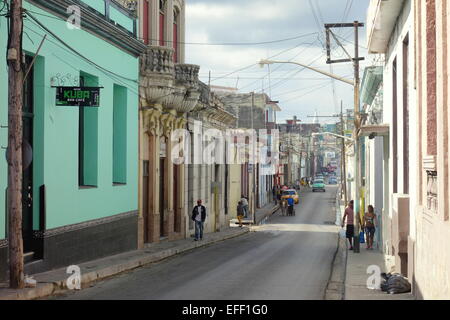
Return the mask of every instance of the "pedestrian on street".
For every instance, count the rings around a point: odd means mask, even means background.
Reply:
[[[368,212],[366,212],[364,216],[363,227],[365,231],[366,235],[366,241],[367,245],[366,249],[371,250],[373,250],[373,241],[375,233],[376,227],[376,214],[374,213],[374,209],[372,205],[368,205]]]
[[[282,216],[288,215],[287,214],[287,201],[286,199],[282,199],[281,202],[281,210]]]
[[[248,218],[249,210],[249,206],[248,201],[243,194],[242,196],[241,194],[241,198],[240,202],[241,200],[243,207],[244,205],[245,214],[245,218]]]
[[[287,200],[288,206],[288,214],[289,216],[293,216],[294,214],[294,199],[291,197],[290,196]]]
[[[274,185],[272,189],[272,194],[275,205],[277,205],[277,189],[275,185]]]
[[[241,227],[243,226],[242,221],[244,217],[245,213],[245,211],[244,207],[241,200],[240,202],[239,200],[237,208],[237,216],[239,223],[239,227]]]
[[[353,200],[350,200],[346,209],[345,210],[342,222],[342,229],[344,226],[347,218],[346,233],[346,237],[348,240],[350,244],[350,250],[353,250],[353,246],[354,228],[354,221]]]
[[[206,219],[206,207],[202,205],[202,201],[200,198],[197,202],[197,207],[196,205],[193,209],[192,215],[192,219],[195,223],[195,236],[194,241],[202,240],[203,238],[203,231],[204,223]]]

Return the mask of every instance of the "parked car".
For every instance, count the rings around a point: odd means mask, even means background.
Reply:
[[[293,198],[296,205],[297,204],[299,203],[299,197],[297,191],[294,189],[289,189],[287,190],[283,190],[282,193],[282,197],[280,198],[284,199]]]
[[[312,191],[315,192],[317,190],[325,192],[325,187],[324,180],[322,179],[318,179],[316,178],[313,183],[312,187]]]

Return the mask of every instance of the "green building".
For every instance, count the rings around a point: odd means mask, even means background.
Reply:
[[[23,42],[25,69],[31,68],[24,84],[23,133],[26,155],[33,161],[23,173],[23,234],[25,258],[25,270],[28,274],[65,266],[137,248],[138,210],[138,107],[139,56],[147,48],[137,37],[137,19],[134,13],[113,0],[25,0],[24,4],[25,12]],[[8,71],[4,57],[0,63],[0,280],[7,278],[7,258],[8,248],[6,195],[7,191],[7,165],[5,156],[8,130]],[[8,18],[0,15],[0,50],[2,57],[6,56],[8,25]],[[67,22],[76,9],[80,10],[80,29]],[[75,102],[67,102],[71,97],[85,98],[86,106],[79,105]],[[45,34],[47,35],[33,65],[32,61]],[[81,88],[84,93],[74,93]],[[58,103],[56,92],[60,92]]]

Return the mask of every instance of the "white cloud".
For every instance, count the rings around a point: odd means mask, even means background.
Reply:
[[[350,85],[335,81],[336,99],[333,95],[331,80],[311,71],[306,70],[299,73],[300,68],[293,65],[271,65],[271,89],[269,85],[267,68],[261,69],[255,66],[218,80],[214,78],[237,70],[270,56],[296,46],[296,48],[278,56],[273,59],[286,60],[293,59],[299,62],[307,63],[319,58],[313,65],[330,73],[330,67],[325,62],[325,57],[321,43],[317,41],[317,36],[310,36],[302,39],[260,46],[218,46],[186,45],[186,63],[194,63],[201,66],[201,79],[207,83],[209,70],[212,74],[212,84],[243,88],[243,92],[260,91],[271,92],[272,99],[279,100],[283,110],[278,117],[280,121],[296,115],[305,122],[311,121],[307,116],[313,114],[316,109],[319,114],[332,114],[340,111],[340,101],[344,100],[344,109],[353,107],[353,91]],[[192,0],[187,2],[186,23],[187,32],[186,36],[187,42],[218,43],[237,43],[260,42],[290,37],[319,31],[312,14],[307,0],[248,0],[244,1],[222,0]],[[340,21],[344,8],[345,0],[315,0],[320,5],[324,23]],[[355,2],[348,18],[349,22],[358,19],[364,21],[368,0]],[[351,63],[333,65],[333,73],[353,78]],[[351,30],[340,33],[349,41],[353,41]],[[347,50],[353,54],[352,43],[346,43]],[[361,29],[361,43],[364,44],[365,32]],[[338,55],[343,55],[343,51],[334,51]],[[263,80],[257,79],[266,76]],[[289,79],[279,80],[286,77]]]

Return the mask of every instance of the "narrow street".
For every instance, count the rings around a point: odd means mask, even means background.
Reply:
[[[335,198],[336,186],[327,186],[327,192],[305,192],[301,194],[300,202],[296,207],[296,217],[281,216],[279,211],[264,225],[257,227],[257,232],[252,232],[246,235],[180,255],[157,264],[139,269],[96,284],[91,288],[57,297],[56,299],[162,299],[217,300],[230,299],[234,300],[261,299],[323,299],[325,288],[330,275],[333,256],[336,250],[337,228],[333,225],[335,217],[332,207]]]

